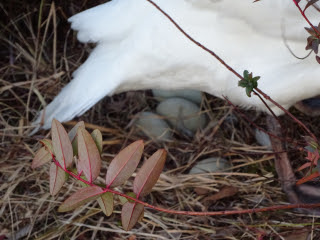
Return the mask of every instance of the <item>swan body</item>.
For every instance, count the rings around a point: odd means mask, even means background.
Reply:
[[[255,96],[248,98],[244,90],[238,87],[239,79],[230,72],[217,60],[187,39],[168,19],[146,0],[114,0],[75,15],[69,19],[72,28],[78,32],[78,41],[98,43],[86,61],[73,75],[73,79],[45,109],[43,128],[49,128],[53,117],[64,122],[83,113],[105,96],[130,90],[151,89],[197,89],[219,97],[226,96],[235,104],[245,108],[255,108],[266,112],[265,105]],[[284,44],[284,38],[297,56],[305,56],[306,39],[309,35],[304,29],[307,24],[291,0],[270,0],[253,3],[249,0],[240,1],[228,0],[154,0],[165,11],[192,37],[213,51],[240,74],[246,69],[255,76],[261,76],[258,87],[287,109],[298,101],[320,94],[320,67],[312,56],[303,60],[296,59]],[[313,25],[319,24],[320,14],[311,6],[306,12]],[[278,116],[282,112],[270,103],[271,108]],[[34,123],[40,123],[41,116]]]

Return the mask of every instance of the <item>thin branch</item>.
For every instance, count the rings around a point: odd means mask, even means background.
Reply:
[[[155,206],[147,203],[135,198],[109,188],[102,188],[104,193],[109,192],[133,201],[136,203],[144,205],[144,206],[158,211],[177,215],[200,216],[220,216],[240,214],[247,214],[263,212],[282,210],[288,209],[299,208],[313,208],[320,207],[320,203],[314,204],[300,204],[278,205],[274,206],[255,209],[233,210],[220,211],[210,212],[205,212],[183,211],[167,209]],[[80,181],[90,186],[98,186],[94,184],[81,178],[80,175],[77,175],[61,166],[59,162],[55,158],[53,154],[51,153],[54,163],[60,168],[68,174]]]
[[[184,35],[191,41],[198,46],[213,56],[223,65],[231,72],[235,75],[241,80],[244,78],[224,61],[213,51],[209,49],[193,38],[185,31],[174,21],[172,17],[171,17],[155,3],[151,0],[146,0],[156,8],[173,23],[180,32]],[[267,100],[268,100],[287,114],[303,128],[313,139],[317,141],[317,139],[313,133],[299,120],[292,115],[289,111],[284,108],[269,96],[263,92],[258,88],[254,89],[260,94]],[[296,0],[293,0],[299,9],[300,10],[302,11]],[[303,15],[306,19],[311,25],[313,27],[311,23],[307,19],[304,13],[302,12]],[[270,113],[274,115],[272,111]],[[265,104],[266,104],[264,100],[263,102]],[[267,108],[271,110],[269,107]]]
[[[320,33],[317,28],[313,25],[305,14],[305,10],[307,9],[303,10],[302,10],[299,4],[300,1],[294,0],[293,1],[299,10],[301,14],[307,22],[315,32],[317,35],[318,40],[320,37]]]
[[[180,32],[184,35],[191,41],[198,46],[213,56],[230,71],[234,74],[239,78],[242,79],[243,77],[237,72],[213,51],[208,48],[193,38],[175,22],[175,20],[171,17],[155,3],[151,0],[145,0],[147,1],[153,5],[156,8],[172,22]]]
[[[317,139],[315,135],[307,128],[305,124],[304,124],[288,111],[279,104],[272,99],[271,97],[266,94],[261,90],[258,88],[254,89],[260,94],[267,100],[268,100],[279,108],[287,114],[296,122],[314,139],[317,143]]]

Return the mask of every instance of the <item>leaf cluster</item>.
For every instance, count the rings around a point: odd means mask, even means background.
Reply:
[[[243,74],[243,79],[242,79],[238,82],[238,86],[245,88],[247,96],[250,97],[253,90],[258,87],[258,82],[257,82],[260,78],[259,76],[255,77],[253,77],[253,74],[248,72],[246,69]]]
[[[302,171],[303,169],[310,168],[311,172],[297,182],[297,185],[299,185],[317,178],[320,176],[320,160],[319,162],[320,156],[320,147],[319,143],[310,137],[306,136],[305,138],[306,144],[307,142],[307,147],[305,147],[307,154],[306,160],[308,160],[309,161],[298,168],[298,171]]]
[[[120,201],[123,205],[121,215],[122,223],[124,230],[129,230],[133,228],[137,221],[142,219],[144,211],[144,205],[136,201],[149,194],[157,181],[163,169],[166,158],[166,151],[162,149],[158,150],[148,159],[145,162],[137,173],[133,183],[133,192],[126,195],[112,189],[125,183],[137,168],[143,153],[144,148],[144,144],[142,140],[137,141],[124,148],[111,162],[105,178],[105,185],[103,187],[94,183],[100,173],[101,167],[102,135],[99,130],[95,130],[90,134],[85,128],[84,122],[80,122],[73,127],[68,134],[60,122],[55,119],[52,122],[51,134],[52,139],[45,139],[40,141],[43,147],[38,150],[34,157],[32,164],[33,169],[41,166],[46,163],[51,162],[49,174],[51,195],[57,195],[67,180],[67,176],[71,176],[79,181],[83,187],[78,190],[66,199],[60,206],[58,212],[66,212],[77,208],[88,202],[95,200],[97,201],[102,211],[108,216],[112,215],[114,208],[114,194],[121,196]]]
[[[313,28],[309,28],[305,27],[306,31],[311,35],[307,38],[307,43],[306,50],[312,50],[315,54],[319,54],[318,53],[320,41],[318,33],[320,32],[320,22],[319,25],[314,29],[317,29],[317,33]],[[316,59],[320,65],[320,60],[318,56],[317,55]]]

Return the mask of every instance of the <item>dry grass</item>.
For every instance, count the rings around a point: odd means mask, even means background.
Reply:
[[[43,1],[23,1],[11,0],[1,2],[0,31],[0,181],[0,240],[5,235],[13,239],[184,239],[294,239],[300,234],[306,237],[309,233],[315,239],[319,239],[319,221],[311,217],[286,211],[234,216],[204,217],[174,216],[146,209],[144,219],[130,232],[123,231],[119,223],[120,217],[120,206],[116,206],[116,212],[109,218],[105,217],[96,204],[89,204],[69,213],[57,213],[57,207],[71,192],[80,187],[71,179],[58,196],[53,198],[49,195],[48,166],[32,172],[30,165],[34,153],[39,147],[37,140],[48,135],[48,131],[42,131],[33,137],[28,137],[30,122],[45,102],[49,102],[70,79],[73,71],[84,61],[90,50],[90,46],[84,46],[78,43],[66,19],[77,12],[91,7],[90,1],[55,1],[55,6]],[[205,130],[197,133],[193,139],[177,134],[174,142],[161,145],[146,139],[146,158],[161,146],[168,151],[168,161],[161,177],[154,190],[146,200],[152,204],[176,210],[205,211],[256,208],[278,204],[284,204],[288,202],[281,190],[275,173],[272,154],[255,143],[252,127],[228,106],[222,101],[207,95],[202,104],[203,110],[207,112],[211,122]],[[140,138],[131,124],[134,114],[142,110],[154,108],[156,102],[148,92],[131,92],[114,96],[103,100],[79,119],[89,122],[102,129],[105,142],[103,154],[104,166],[101,178],[105,173],[110,159],[124,146]],[[234,168],[232,173],[218,174],[189,175],[188,171],[195,162],[209,156],[221,156],[232,161]],[[230,184],[238,189],[237,195],[207,205],[202,199]],[[283,121],[288,128],[288,137],[300,140],[303,133],[290,119],[283,117]],[[294,112],[318,136],[320,127],[319,121]],[[302,153],[290,148],[290,155],[295,167],[304,162]],[[260,125],[264,126],[262,117],[253,112],[245,112]],[[121,190],[130,191],[131,183],[129,181]],[[205,195],[195,194],[201,190],[205,191]]]

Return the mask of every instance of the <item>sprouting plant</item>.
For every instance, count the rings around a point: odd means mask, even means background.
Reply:
[[[94,130],[91,134],[86,130],[83,122],[79,122],[68,134],[61,123],[54,119],[51,130],[52,140],[46,139],[40,141],[44,147],[39,149],[34,158],[32,164],[32,168],[36,168],[52,160],[49,173],[50,179],[50,192],[53,196],[59,193],[63,185],[67,183],[66,175],[69,175],[81,182],[82,187],[74,193],[61,204],[58,211],[63,212],[70,211],[77,208],[90,201],[97,200],[102,211],[108,216],[112,214],[114,207],[114,194],[121,196],[122,210],[121,216],[122,220],[122,225],[125,230],[130,230],[143,216],[144,206],[137,201],[151,192],[161,173],[166,159],[166,151],[162,149],[157,151],[148,159],[145,162],[137,173],[133,183],[133,192],[126,195],[115,191],[112,189],[125,183],[137,168],[143,153],[144,145],[142,140],[137,141],[124,148],[111,162],[105,178],[105,183],[101,185],[95,183],[100,174],[101,166],[102,136],[99,130]]]
[[[245,88],[247,96],[250,97],[251,97],[251,93],[258,87],[258,81],[260,78],[259,76],[255,77],[253,77],[253,74],[248,72],[246,69],[243,74],[243,79],[239,80],[238,85],[239,86]]]

